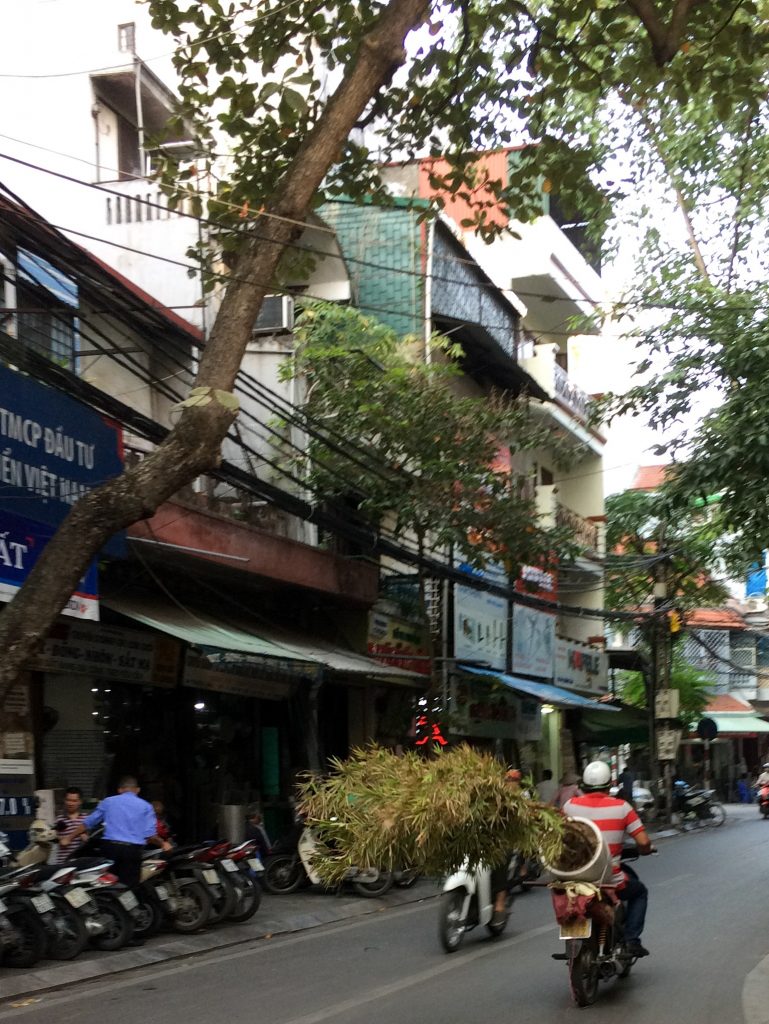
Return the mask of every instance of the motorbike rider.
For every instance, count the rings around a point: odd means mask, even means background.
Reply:
[[[497,925],[504,923],[507,913],[508,878],[509,866],[512,853],[503,862],[492,868],[490,881],[492,893],[494,894],[494,906],[492,924]],[[505,775],[505,782],[516,792],[520,791],[522,774],[518,768],[509,768]],[[526,871],[525,865],[521,871],[521,878],[525,877]]]
[[[769,786],[769,763],[762,764],[762,772],[758,777],[755,784],[757,788],[765,786]]]
[[[602,761],[594,761],[587,765],[582,775],[582,787],[584,795],[571,798],[561,810],[568,816],[589,818],[601,830],[612,858],[611,884],[616,885],[615,894],[626,904],[625,929],[625,944],[627,952],[635,958],[650,955],[640,942],[645,920],[649,891],[629,866],[620,863],[620,856],[626,835],[634,840],[641,855],[651,854],[654,850],[643,825],[633,807],[625,801],[610,796],[611,774],[608,764]]]

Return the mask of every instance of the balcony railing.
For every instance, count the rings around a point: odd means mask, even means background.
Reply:
[[[105,197],[105,220],[107,225],[120,225],[172,219],[191,211],[188,207],[188,200],[184,200],[175,210],[168,209],[167,196],[150,183],[133,182],[126,184],[118,182],[111,182],[106,185],[112,192]],[[115,193],[125,189],[125,194],[119,195]]]
[[[557,527],[563,527],[569,531],[578,545],[590,553],[597,553],[599,545],[599,529],[597,524],[581,516],[577,513],[556,501],[555,519]]]
[[[593,403],[591,398],[584,391],[571,381],[567,373],[555,362],[553,366],[554,376],[553,380],[555,393],[569,408],[573,412],[583,419],[587,420]]]

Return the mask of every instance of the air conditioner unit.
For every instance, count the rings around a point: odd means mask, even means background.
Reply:
[[[294,301],[291,296],[275,295],[269,295],[264,298],[259,314],[252,329],[252,337],[289,333],[293,330],[294,322]]]

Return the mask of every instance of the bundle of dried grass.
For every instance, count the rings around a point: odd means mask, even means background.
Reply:
[[[327,882],[337,882],[351,866],[374,866],[388,870],[409,865],[428,875],[440,875],[453,871],[464,862],[494,864],[503,862],[513,849],[528,853],[539,849],[545,859],[552,862],[561,850],[564,820],[556,810],[531,799],[504,780],[504,771],[494,758],[463,744],[428,761],[412,751],[400,757],[378,747],[355,751],[348,760],[334,763],[332,775],[322,779],[308,778],[302,785],[301,804],[309,822],[321,839],[317,868]]]

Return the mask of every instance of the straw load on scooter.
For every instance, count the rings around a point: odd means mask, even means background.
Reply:
[[[549,864],[557,860],[572,827],[554,808],[529,798],[521,787],[506,782],[504,769],[494,757],[463,745],[428,759],[413,751],[399,756],[378,747],[355,751],[348,760],[335,762],[331,774],[323,778],[308,777],[301,787],[300,806],[321,842],[316,865],[325,882],[338,882],[351,867],[374,866],[390,871],[406,865],[428,875],[441,875],[457,870],[462,863],[492,865],[506,862],[512,849],[527,855],[537,851]],[[576,849],[579,839],[567,839],[566,851]]]

